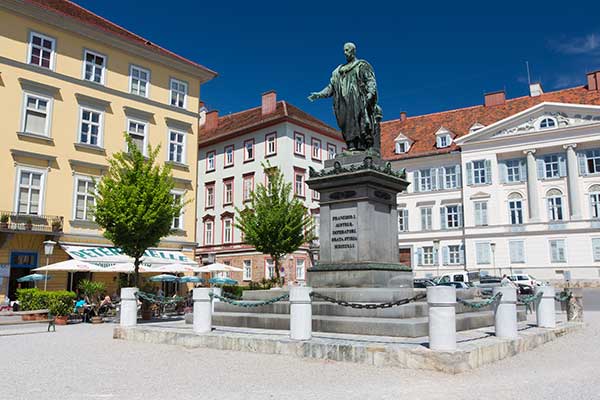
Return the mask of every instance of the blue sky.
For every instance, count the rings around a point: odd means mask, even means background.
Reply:
[[[557,4],[525,1],[468,2],[394,1],[269,1],[208,1],[176,0],[168,1],[147,0],[143,2],[122,1],[76,0],[79,4],[160,45],[217,71],[220,76],[202,87],[202,98],[211,109],[218,109],[221,115],[260,105],[260,94],[274,88],[279,97],[334,125],[330,99],[310,103],[306,98],[309,92],[319,90],[327,83],[332,69],[344,61],[342,46],[347,40],[356,43],[359,57],[368,60],[375,69],[384,120],[395,119],[403,109],[409,116],[480,104],[485,92],[505,89],[509,98],[525,95],[528,89],[525,61],[529,61],[532,79],[541,81],[546,92],[585,83],[585,72],[600,69],[600,7],[597,2],[573,2]]]

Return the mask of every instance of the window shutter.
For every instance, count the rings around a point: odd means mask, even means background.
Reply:
[[[566,158],[564,154],[560,154],[558,157],[559,163],[559,175],[560,177],[564,177],[567,176],[567,171]]]
[[[526,159],[521,159],[519,162],[520,177],[520,181],[523,182],[527,180],[527,168]]]
[[[455,167],[457,183],[457,188],[461,188],[462,186],[462,178],[461,169],[461,165],[456,165]]]
[[[537,158],[536,160],[536,164],[537,170],[538,180],[544,180],[545,178],[545,166],[544,159],[542,158]]]
[[[447,246],[443,246],[442,250],[443,256],[443,265],[449,265],[449,247]]]
[[[459,263],[463,265],[464,265],[465,261],[465,249],[463,244],[461,244],[459,248]]]
[[[434,168],[432,168],[431,170],[430,168],[431,186],[431,190],[433,191],[437,190],[437,185],[438,185],[437,181],[438,181],[437,177],[437,173],[438,169]]]
[[[467,172],[467,185],[473,185],[473,169],[472,162],[468,162],[467,164],[466,162]]]
[[[408,210],[409,209],[406,208],[402,209],[402,211],[404,224],[403,228],[404,231],[408,231],[409,229]]]
[[[418,248],[417,251],[417,264],[419,265],[423,265],[423,248]]]
[[[438,189],[441,190],[446,189],[445,184],[445,167],[441,167],[437,169],[438,175]]]
[[[482,207],[482,211],[481,215],[482,221],[481,220],[482,225],[488,225],[487,205],[487,202],[483,202],[481,206]]]
[[[482,215],[483,211],[482,204],[480,203],[476,203],[474,204],[475,216],[475,224],[476,226],[480,226],[483,224],[482,221]]]
[[[485,174],[486,184],[491,184],[492,182],[491,164],[491,160],[485,160]]]
[[[499,167],[499,171],[500,183],[507,183],[508,179],[507,174],[508,176],[507,166],[506,161],[500,161],[498,165]]]
[[[421,171],[417,170],[415,171],[414,172],[414,179],[413,186],[414,192],[419,192],[420,190],[420,172]]]
[[[587,160],[586,153],[584,152],[578,152],[577,156],[578,156],[579,171],[579,175],[582,176],[586,176],[587,174]]]
[[[439,265],[439,250],[438,248],[437,252],[435,248],[433,248],[433,265],[435,266]]]
[[[463,209],[462,205],[458,205],[457,209],[458,209],[459,226],[462,227],[464,222],[463,219]]]
[[[440,210],[440,225],[441,229],[447,229],[447,222],[446,213],[446,209],[445,207],[441,207]]]
[[[594,261],[600,261],[600,238],[594,238],[593,240],[592,238],[593,256]]]
[[[421,208],[421,230],[426,230],[426,219],[425,214],[426,212],[424,208]]]

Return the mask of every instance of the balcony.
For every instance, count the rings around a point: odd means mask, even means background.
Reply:
[[[63,216],[37,215],[22,214],[6,211],[0,211],[0,232],[13,232],[17,231],[37,233],[48,233],[61,234],[63,229]]]

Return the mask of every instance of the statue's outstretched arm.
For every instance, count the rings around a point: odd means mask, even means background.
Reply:
[[[327,98],[332,96],[333,94],[333,88],[331,84],[328,84],[326,87],[319,92],[313,92],[308,96],[308,100],[313,101],[316,99],[323,98]]]

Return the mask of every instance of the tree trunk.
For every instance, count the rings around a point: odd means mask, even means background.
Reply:
[[[138,287],[139,289],[139,269],[140,261],[139,257],[136,257],[134,260],[134,275],[135,287]]]

